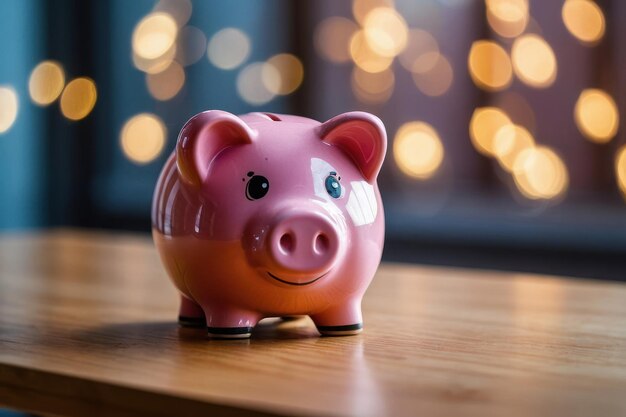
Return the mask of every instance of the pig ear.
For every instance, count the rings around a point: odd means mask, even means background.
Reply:
[[[176,147],[176,156],[178,169],[184,181],[194,186],[199,186],[204,180],[209,171],[210,165],[218,154],[225,149],[236,145],[251,144],[257,134],[239,118],[231,113],[216,110],[214,111],[207,111],[196,115],[185,124],[179,135]]]
[[[379,118],[371,114],[363,112],[349,112],[334,117],[321,125],[318,129],[322,140],[339,148],[350,157],[351,157],[369,183],[375,180],[381,168],[385,156],[387,144],[386,132],[383,124]]]

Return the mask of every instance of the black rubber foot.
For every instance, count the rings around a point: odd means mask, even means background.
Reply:
[[[249,338],[251,335],[252,327],[207,327],[208,335],[213,338],[226,339],[240,339]]]
[[[202,328],[206,326],[206,321],[204,317],[193,317],[179,316],[178,318],[178,322],[180,326],[185,327],[198,328]]]
[[[317,326],[318,331],[325,336],[340,336],[353,335],[357,334],[361,332],[363,328],[363,323],[358,323],[356,324],[336,326]]]

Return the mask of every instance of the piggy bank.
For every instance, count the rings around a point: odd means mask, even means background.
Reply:
[[[218,338],[247,338],[261,318],[309,315],[322,335],[349,335],[359,333],[363,327],[361,300],[380,263],[384,237],[383,209],[376,179],[386,154],[386,133],[382,123],[376,116],[362,112],[340,114],[324,123],[297,116],[253,112],[239,117],[221,110],[202,112],[190,119],[180,132],[175,150],[161,172],[154,195],[152,213],[153,237],[165,269],[181,295],[179,324],[206,327],[210,336]]]

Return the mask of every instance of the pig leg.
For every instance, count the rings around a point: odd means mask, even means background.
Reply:
[[[206,326],[206,322],[204,312],[200,306],[196,303],[185,296],[181,294],[181,301],[178,320],[179,324],[184,327],[194,327],[201,328]]]
[[[203,307],[207,320],[207,330],[209,337],[217,339],[242,339],[249,338],[254,327],[262,317],[257,313],[231,307],[217,306]]]
[[[318,330],[322,335],[329,336],[337,336],[352,335],[360,333],[363,327],[362,323],[361,300],[359,299],[331,307],[317,314],[311,315],[311,318],[314,322]]]

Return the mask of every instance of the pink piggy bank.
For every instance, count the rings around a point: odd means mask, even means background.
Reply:
[[[386,134],[382,122],[375,116],[362,112],[350,112],[335,117],[324,123],[296,116],[255,113],[239,116],[216,110],[200,113],[189,120],[180,132],[175,151],[167,161],[156,186],[152,212],[153,237],[166,270],[181,294],[179,321],[182,325],[207,326],[209,335],[218,338],[246,338],[261,318],[277,316],[309,315],[322,335],[351,335],[362,330],[361,300],[375,273],[381,258],[384,236],[383,208],[376,180],[386,153]]]

